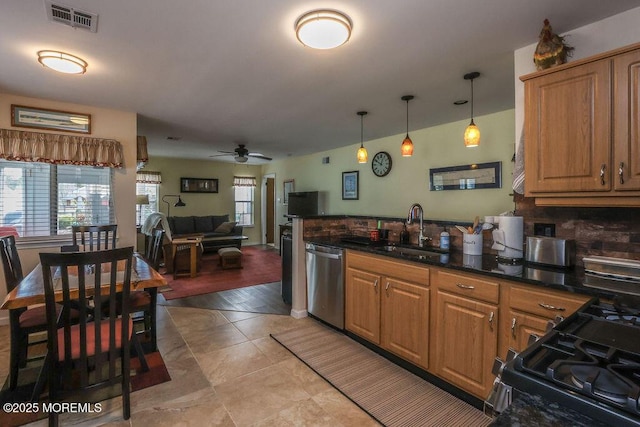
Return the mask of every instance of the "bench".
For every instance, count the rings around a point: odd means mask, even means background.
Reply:
[[[241,250],[235,247],[226,247],[218,250],[219,258],[220,259],[219,263],[222,269],[242,268],[242,254]]]

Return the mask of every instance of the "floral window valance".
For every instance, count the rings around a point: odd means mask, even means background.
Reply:
[[[0,159],[30,162],[40,162],[56,164],[67,164],[119,168],[123,168],[123,152],[121,144],[117,140],[86,137],[12,130],[6,129],[0,129]]]
[[[246,177],[234,176],[234,181],[233,185],[236,187],[255,187],[256,185],[256,178],[254,177]]]
[[[136,182],[139,183],[159,184],[162,182],[161,177],[161,173],[153,171],[138,171],[136,175]]]

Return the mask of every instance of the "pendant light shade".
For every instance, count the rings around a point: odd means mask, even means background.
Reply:
[[[407,103],[406,126],[406,132],[407,130],[406,136],[402,143],[401,148],[401,155],[404,157],[411,157],[413,153],[413,143],[409,136],[408,131],[409,109],[408,105],[410,100],[411,100],[415,97],[412,95],[405,95],[400,98]]]
[[[479,129],[475,124],[473,118],[474,97],[473,96],[473,80],[481,75],[479,72],[472,72],[464,75],[464,80],[471,80],[471,121],[469,125],[465,130],[464,135],[464,142],[466,147],[477,147],[480,143],[480,133]]]
[[[357,152],[357,157],[358,163],[367,163],[368,159],[368,154],[366,148],[364,148],[363,143],[363,117],[369,112],[365,111],[361,111],[357,113],[360,116],[361,120],[361,145]]]

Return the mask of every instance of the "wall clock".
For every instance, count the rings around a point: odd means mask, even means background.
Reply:
[[[376,154],[373,158],[371,163],[373,172],[376,176],[381,177],[385,176],[391,171],[392,165],[392,161],[391,157],[388,152],[381,151]]]

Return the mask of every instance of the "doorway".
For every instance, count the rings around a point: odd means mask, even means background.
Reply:
[[[262,210],[263,237],[261,241],[265,244],[272,246],[277,246],[275,240],[275,215],[276,211],[275,198],[275,174],[268,174],[263,177],[264,187],[263,185]]]

